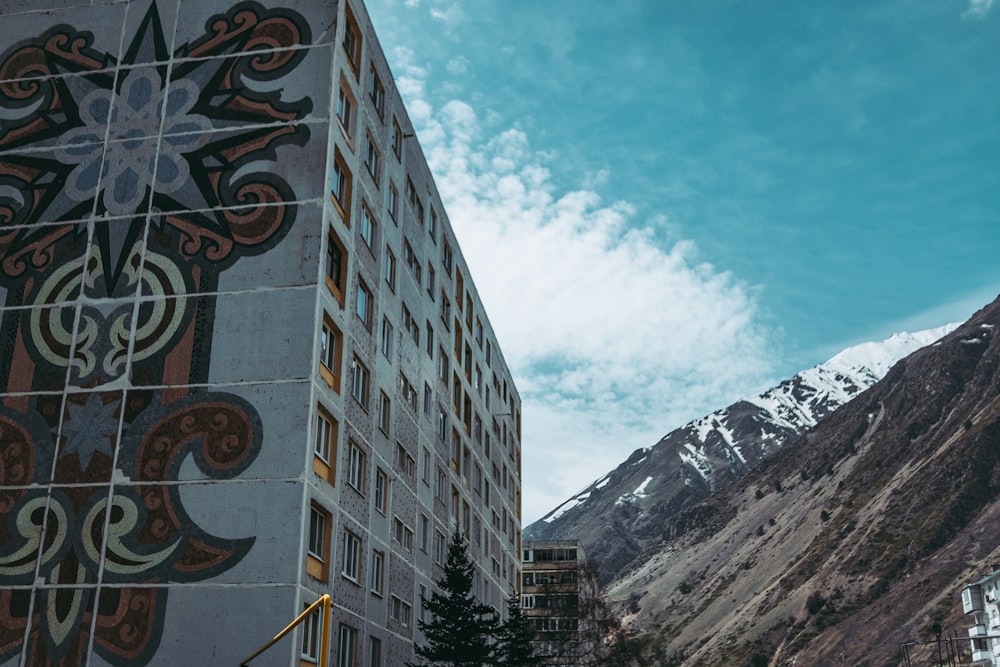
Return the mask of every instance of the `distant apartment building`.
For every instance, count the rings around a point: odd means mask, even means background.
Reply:
[[[521,606],[535,633],[536,653],[547,657],[546,665],[573,665],[590,652],[586,630],[588,601],[598,599],[599,591],[594,573],[587,562],[583,548],[578,540],[555,540],[551,541],[527,541],[523,543],[522,554]]]
[[[0,0],[0,538],[0,665],[236,665],[320,595],[333,596],[331,664],[346,667],[401,665],[412,659],[421,602],[440,578],[452,529],[462,529],[477,567],[476,594],[497,609],[520,577],[521,403],[510,373],[362,1],[262,0]],[[284,666],[319,662],[319,627],[309,621],[252,664]]]
[[[1000,568],[994,567],[993,572],[980,580],[966,586],[962,591],[963,612],[972,620],[973,624],[968,630],[971,646],[972,663],[982,667],[1000,665]]]

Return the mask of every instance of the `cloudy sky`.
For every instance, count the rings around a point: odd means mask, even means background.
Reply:
[[[849,345],[965,319],[1000,290],[1000,0],[617,0],[367,0],[366,4],[449,212],[449,216],[523,400],[524,525],[674,428],[824,360]]]

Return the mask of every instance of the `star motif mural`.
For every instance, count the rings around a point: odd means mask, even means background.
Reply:
[[[223,539],[203,531],[187,514],[177,483],[182,463],[189,460],[209,481],[236,478],[254,462],[263,441],[263,424],[253,404],[230,393],[190,389],[208,383],[216,289],[220,273],[244,256],[268,252],[282,239],[296,218],[296,194],[274,165],[280,152],[306,145],[311,99],[283,100],[282,81],[300,65],[312,40],[306,20],[296,12],[244,1],[207,20],[202,35],[169,51],[155,0],[147,10],[119,60],[116,40],[60,24],[19,43],[0,56],[0,284],[6,297],[0,329],[0,580],[0,663],[21,653],[29,665],[83,665],[90,647],[111,665],[145,665],[159,646],[168,594],[164,583],[206,581],[238,564],[254,545],[254,536]]]

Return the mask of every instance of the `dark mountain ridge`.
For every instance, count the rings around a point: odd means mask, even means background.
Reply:
[[[645,550],[607,589],[609,597],[621,603],[634,627],[650,638],[659,665],[845,665],[883,667],[899,664],[899,643],[929,638],[935,626],[964,636],[969,623],[961,616],[960,587],[984,575],[1000,557],[1000,342],[996,335],[1000,314],[999,299],[947,336],[899,361],[879,382],[708,499],[668,518],[661,526],[662,542]]]
[[[608,582],[642,552],[660,541],[667,520],[748,472],[792,438],[814,427],[817,423],[882,377],[896,360],[937,339],[955,327],[951,325],[913,334],[898,334],[881,343],[866,343],[844,351],[825,363],[797,374],[758,396],[742,400],[670,432],[653,447],[636,450],[624,463],[524,530],[524,539],[580,539],[596,564],[602,584]]]

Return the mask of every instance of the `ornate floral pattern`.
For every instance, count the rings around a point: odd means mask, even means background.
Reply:
[[[296,220],[296,198],[291,186],[271,167],[281,146],[303,146],[310,134],[303,122],[311,100],[283,101],[280,81],[300,65],[311,38],[304,18],[291,10],[270,10],[255,2],[242,2],[206,21],[204,34],[169,53],[154,0],[120,60],[98,48],[99,38],[63,24],[13,47],[0,58],[0,280],[6,295],[0,330],[0,552],[0,662],[21,652],[29,665],[72,665],[86,663],[89,646],[113,665],[145,665],[159,645],[168,590],[162,583],[207,580],[233,567],[250,551],[255,538],[223,539],[203,531],[186,512],[176,483],[182,462],[189,460],[211,481],[237,477],[253,462],[262,444],[262,423],[253,405],[232,394],[188,389],[207,382],[218,274],[244,255],[267,252]]]

